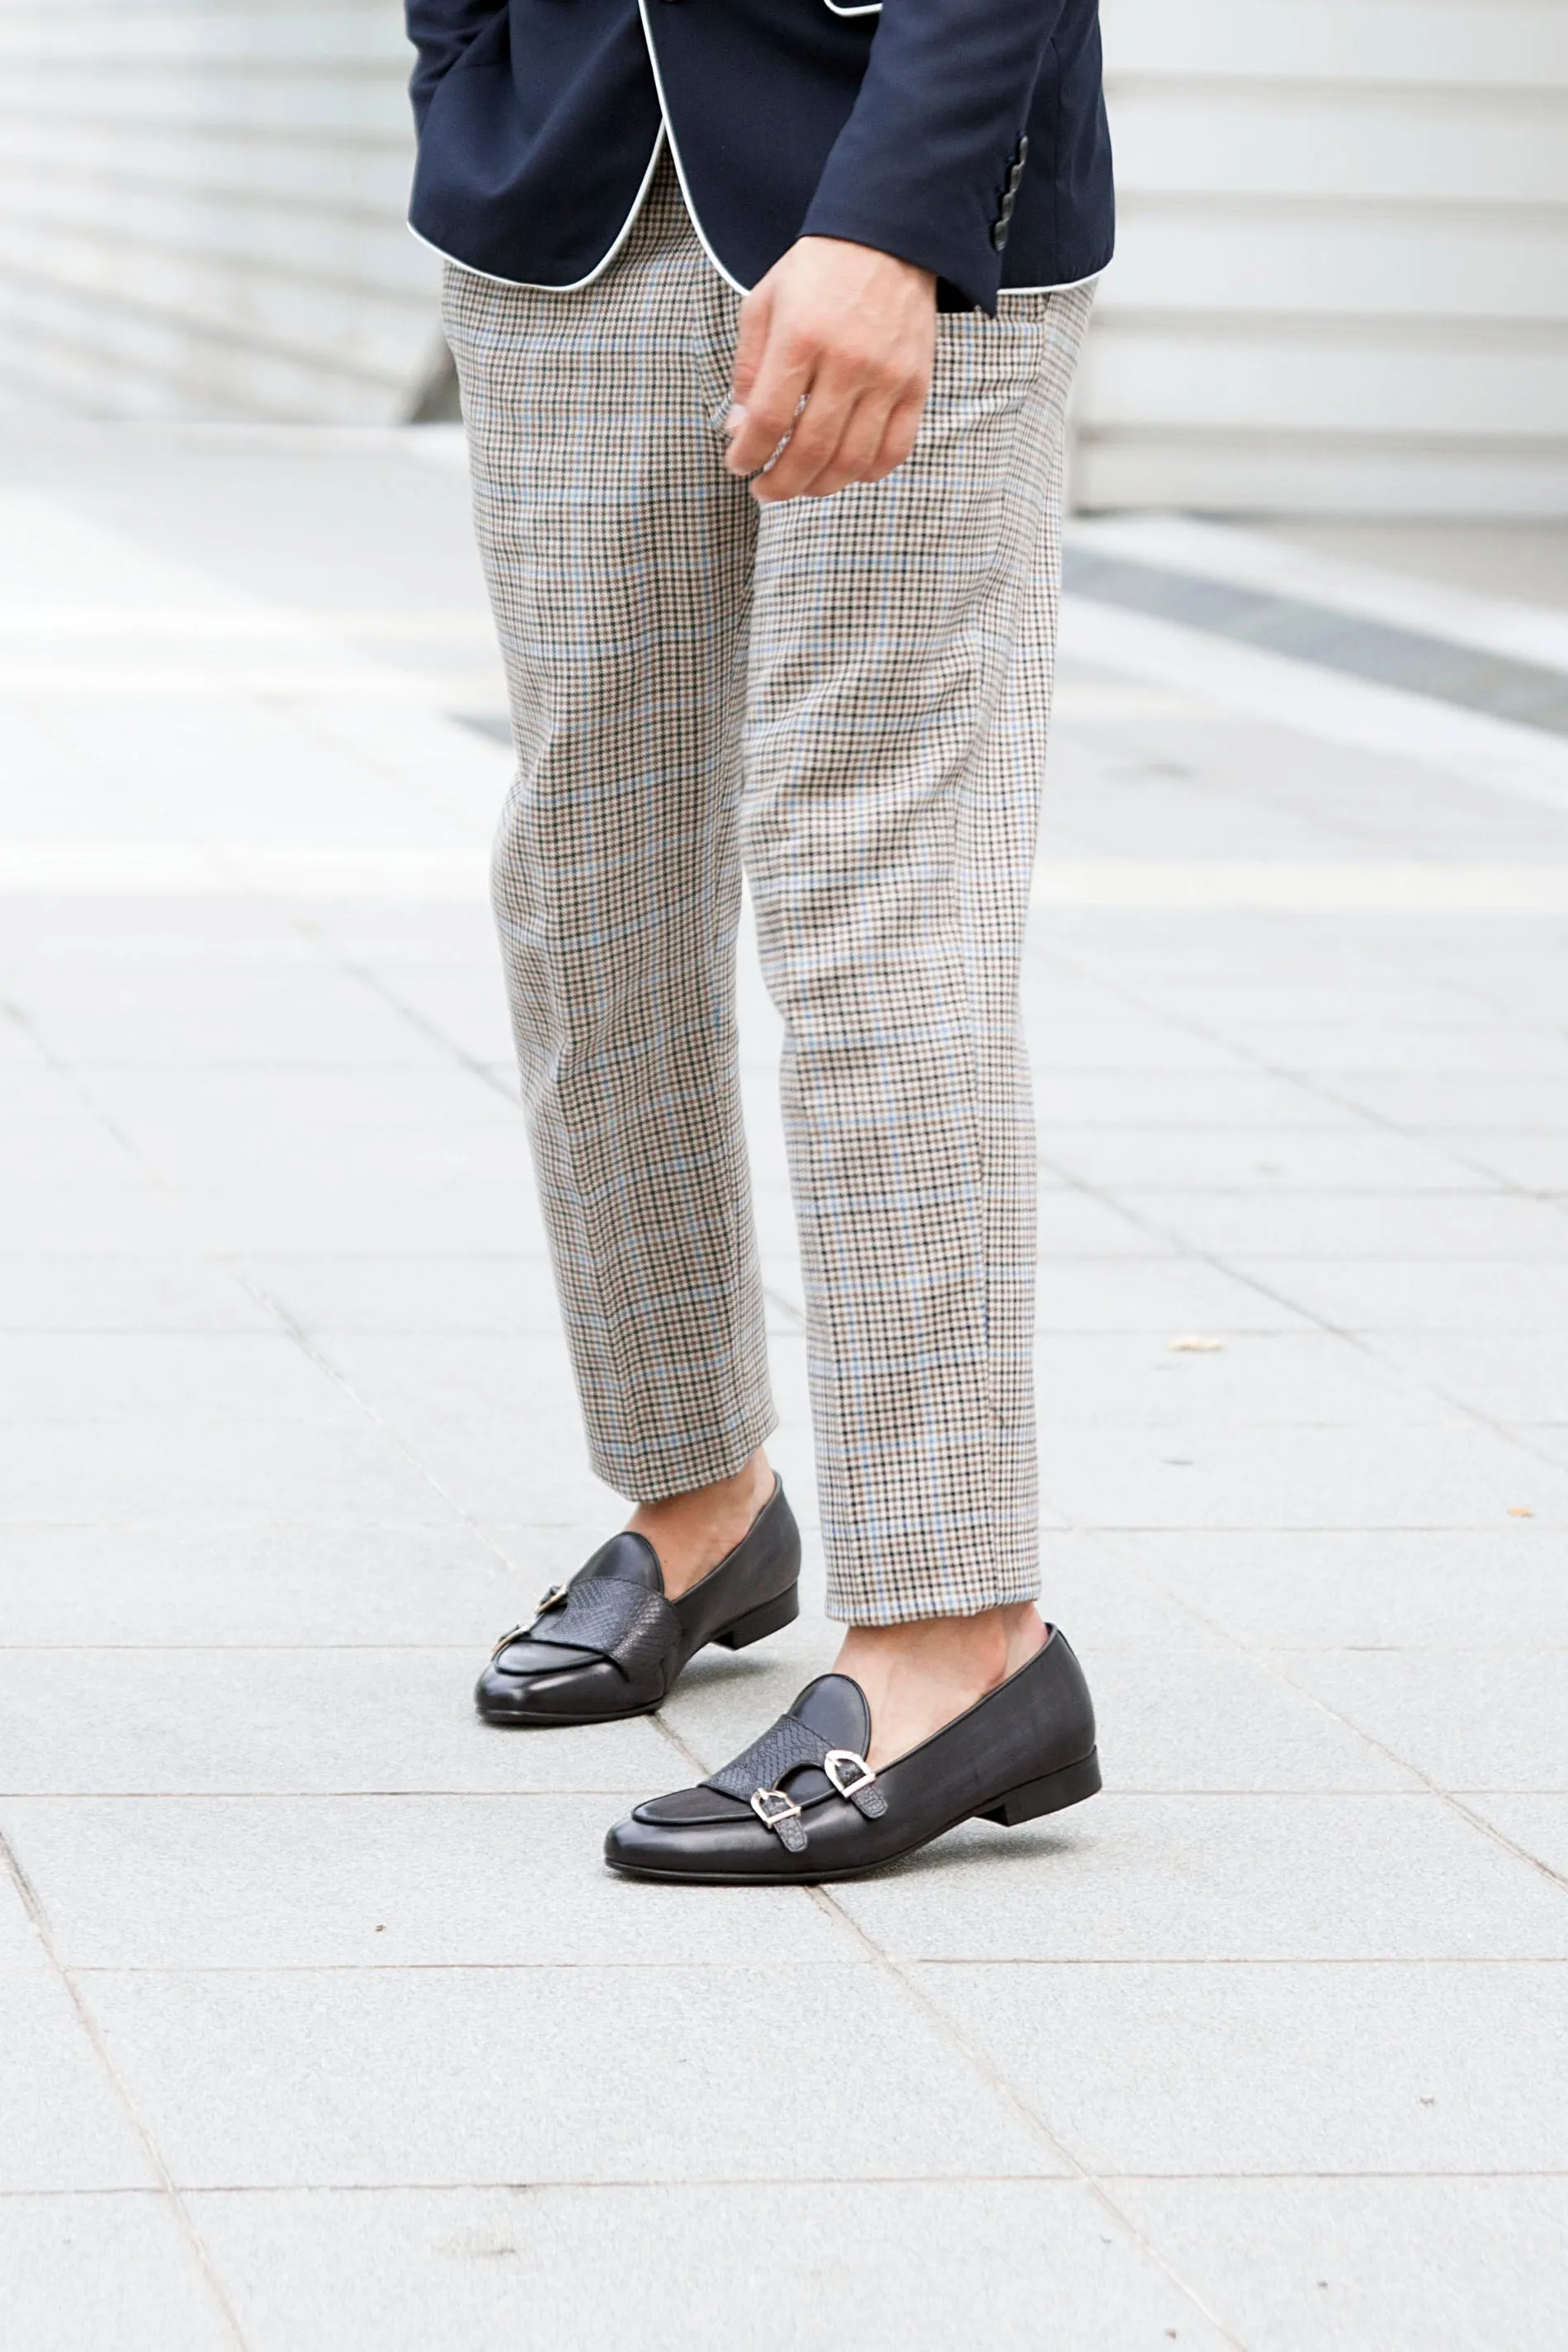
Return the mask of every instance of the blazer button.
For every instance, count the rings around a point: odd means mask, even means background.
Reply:
[[[991,241],[994,250],[1001,253],[1007,244],[1009,231],[1006,220],[999,218],[993,226],[991,233]]]

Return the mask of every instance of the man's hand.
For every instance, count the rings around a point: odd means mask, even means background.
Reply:
[[[874,482],[892,472],[910,455],[930,391],[935,351],[935,279],[932,274],[876,249],[836,238],[802,237],[742,303],[726,463],[736,474],[755,475],[752,493],[760,502],[777,503],[800,496],[826,497],[853,482]]]

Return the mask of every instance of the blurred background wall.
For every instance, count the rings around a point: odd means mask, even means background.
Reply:
[[[417,408],[440,349],[435,318],[437,264],[404,226],[413,144],[405,89],[410,60],[398,0],[0,0],[0,401],[37,413],[385,423]]]
[[[1532,517],[1568,514],[1568,0],[1103,0],[1122,205],[1121,251],[1103,292],[1080,396],[1075,495],[1086,506]],[[384,422],[438,410],[443,395],[435,325],[435,263],[402,226],[411,151],[400,6],[388,0],[0,0],[0,402],[36,412]]]
[[[1563,0],[1103,0],[1122,226],[1081,388],[1076,496],[1085,505],[1530,517],[1568,514],[1568,6]]]

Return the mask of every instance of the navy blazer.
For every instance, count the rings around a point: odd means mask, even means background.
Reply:
[[[748,289],[803,233],[848,239],[889,252],[936,273],[945,305],[994,310],[998,290],[1068,285],[1098,273],[1112,252],[1113,199],[1096,0],[887,0],[887,10],[835,0],[405,0],[409,34],[419,53],[411,88],[420,142],[410,219],[415,232],[451,257],[503,280],[563,289],[589,281],[613,255],[634,218],[666,130],[695,223],[713,261],[735,285]]]

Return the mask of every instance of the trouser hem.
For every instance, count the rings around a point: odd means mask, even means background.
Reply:
[[[778,1426],[779,1417],[771,1399],[721,1433],[700,1439],[687,1437],[664,1447],[611,1447],[591,1443],[589,1458],[595,1475],[621,1496],[638,1504],[667,1500],[736,1476]]]
[[[884,1626],[937,1619],[971,1617],[995,1608],[1036,1601],[1040,1596],[1041,1583],[1038,1567],[1019,1565],[1004,1572],[994,1569],[983,1576],[971,1570],[956,1575],[938,1568],[927,1573],[911,1572],[902,1564],[896,1581],[885,1572],[875,1578],[830,1573],[825,1609],[829,1619],[854,1626]]]

